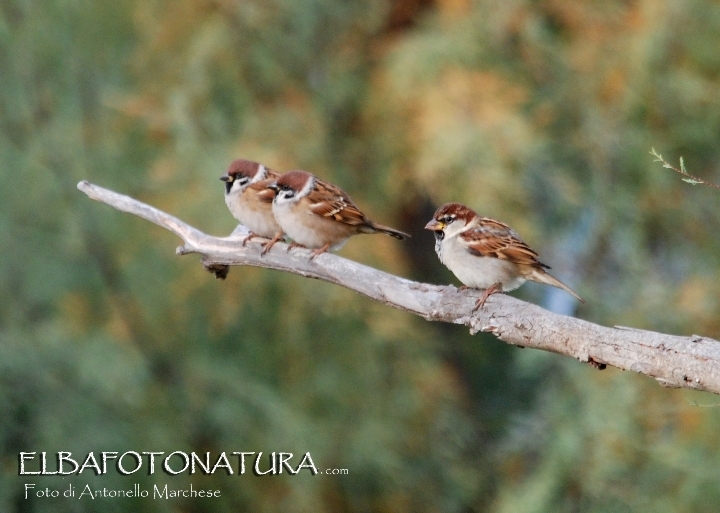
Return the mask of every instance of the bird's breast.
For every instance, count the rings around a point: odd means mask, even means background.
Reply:
[[[312,213],[298,202],[288,203],[279,203],[277,201],[273,203],[273,212],[277,221],[284,232],[296,242],[309,248],[320,248],[328,244],[336,250],[353,232],[353,228],[338,222]]]
[[[481,289],[485,289],[497,283],[502,284],[502,291],[512,291],[527,281],[520,271],[517,265],[510,261],[492,257],[482,257],[468,251],[467,247],[461,244],[453,238],[435,245],[436,250],[442,263],[447,266],[460,281],[466,286]]]

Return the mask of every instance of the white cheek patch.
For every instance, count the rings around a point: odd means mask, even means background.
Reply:
[[[297,197],[301,198],[309,194],[315,183],[315,178],[313,177],[308,180],[307,181],[303,188],[298,192]]]
[[[466,224],[460,220],[455,219],[445,227],[444,233],[446,239],[451,238],[465,231],[466,231]]]
[[[237,194],[241,193],[243,189],[241,185],[240,184],[238,179],[235,179],[232,184],[230,191],[230,194]]]
[[[267,170],[264,165],[261,164],[258,169],[258,170],[252,179],[253,180],[250,180],[249,184],[253,184],[258,182],[264,179],[267,175]]]
[[[286,194],[288,191],[279,190],[275,198],[275,203],[279,205],[283,205],[289,203],[293,200],[293,197],[287,197]]]

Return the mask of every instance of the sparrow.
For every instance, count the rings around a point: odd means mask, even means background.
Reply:
[[[434,232],[436,242],[435,250],[440,260],[464,284],[463,288],[471,287],[485,290],[476,303],[473,312],[482,307],[489,296],[494,293],[511,291],[519,287],[528,280],[554,286],[567,292],[583,303],[585,302],[580,296],[546,271],[549,267],[538,260],[538,254],[527,245],[516,232],[504,223],[479,215],[471,209],[459,203],[449,203],[440,207],[425,228]]]
[[[272,205],[272,211],[282,231],[293,240],[291,247],[296,246],[314,249],[310,259],[329,250],[338,250],[351,236],[362,233],[384,233],[401,240],[410,236],[406,233],[372,222],[358,209],[347,194],[339,188],[318,178],[312,174],[301,170],[294,170],[284,174],[268,186],[276,192]]]
[[[250,235],[243,240],[243,246],[254,237],[262,237],[272,240],[263,243],[264,248],[261,255],[265,254],[283,235],[282,230],[276,221],[272,211],[272,203],[275,196],[275,191],[267,187],[279,178],[280,174],[256,162],[242,159],[237,159],[231,163],[225,175],[219,178],[225,182],[225,202],[232,215],[243,225],[251,231]]]

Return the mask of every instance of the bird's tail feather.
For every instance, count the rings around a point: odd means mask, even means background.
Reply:
[[[395,229],[390,227],[375,223],[370,224],[375,231],[385,233],[397,239],[402,240],[410,237],[410,235],[404,232]]]
[[[527,278],[533,281],[550,285],[563,290],[577,299],[585,305],[585,301],[575,292],[559,280],[542,269],[538,268],[534,268],[532,274]]]

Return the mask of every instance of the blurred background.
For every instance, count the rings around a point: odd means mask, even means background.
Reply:
[[[242,156],[281,170],[304,168],[343,187],[371,218],[415,234],[407,244],[382,236],[354,238],[339,254],[405,277],[436,283],[458,283],[434,256],[432,235],[421,229],[439,204],[457,200],[513,226],[565,282],[589,302],[578,310],[568,295],[530,283],[513,295],[596,323],[720,338],[720,192],[689,184],[648,155],[653,146],[674,164],[682,154],[690,172],[720,183],[720,4],[709,0],[305,0],[0,0],[0,448],[0,512],[150,511],[175,512],[716,512],[720,503],[720,397],[662,388],[650,378],[610,369],[601,372],[569,358],[505,345],[491,336],[470,336],[464,327],[430,323],[323,282],[260,269],[234,267],[225,283],[204,272],[197,256],[175,257],[176,238],[160,228],[89,199],[75,188],[82,178],[155,205],[213,235],[228,235],[236,224],[224,205],[221,176],[232,159]],[[17,476],[19,451],[62,451],[83,455],[91,451],[261,451],[310,452],[318,468],[348,469],[348,475],[215,476],[120,475],[31,478]],[[218,488],[223,497],[210,500],[23,500],[25,482],[130,488],[133,483]]]

